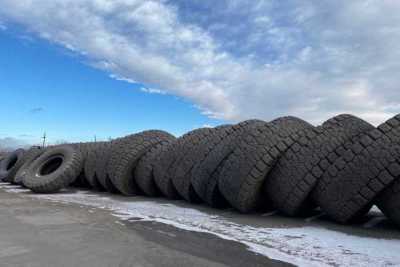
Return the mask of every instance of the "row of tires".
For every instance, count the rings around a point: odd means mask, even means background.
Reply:
[[[0,163],[0,178],[5,182],[23,185],[38,193],[52,193],[68,186],[83,186],[128,196],[143,195],[154,197],[162,196],[172,199],[184,199],[193,203],[205,203],[216,208],[232,207],[241,212],[246,213],[259,209],[273,209],[290,216],[305,216],[318,208],[336,222],[349,223],[365,215],[373,205],[377,205],[387,217],[400,227],[400,114],[376,127],[352,115],[341,114],[316,127],[296,117],[282,117],[272,121],[248,120],[235,125],[224,125],[214,128],[203,128],[194,130],[178,138],[164,131],[152,130],[131,135],[108,142],[84,143],[57,146],[45,148],[33,147],[26,151],[18,150],[5,156]]]

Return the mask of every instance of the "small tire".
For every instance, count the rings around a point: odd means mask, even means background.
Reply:
[[[82,157],[80,151],[75,146],[69,145],[64,145],[50,148],[34,161],[29,167],[23,181],[24,185],[36,193],[55,193],[66,187],[74,181],[78,176],[82,169]]]

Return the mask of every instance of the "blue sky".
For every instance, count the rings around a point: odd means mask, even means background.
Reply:
[[[116,137],[147,129],[162,129],[177,135],[204,125],[216,125],[222,122],[201,114],[193,104],[172,95],[150,94],[140,91],[142,85],[129,83],[111,78],[108,73],[92,67],[86,62],[84,58],[68,51],[61,47],[31,36],[27,36],[23,30],[9,27],[7,31],[0,31],[0,88],[2,103],[0,107],[0,123],[1,127],[0,138],[11,137],[28,142],[37,142],[45,131],[51,143],[61,140],[76,141],[90,141],[97,135],[98,140]]]
[[[400,1],[390,0],[317,1],[243,0],[64,0],[0,0],[0,86],[2,101],[0,121],[2,126],[0,138],[13,137],[19,139],[30,136],[35,139],[46,129],[51,140],[86,141],[96,133],[100,139],[110,136],[114,137],[150,128],[160,128],[178,135],[197,127],[237,122],[247,119],[257,118],[268,121],[281,116],[292,115],[306,120],[316,125],[340,113],[351,113],[377,125],[400,112],[400,75]]]

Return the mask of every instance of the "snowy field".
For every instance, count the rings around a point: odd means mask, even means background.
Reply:
[[[380,237],[375,228],[374,235],[369,236],[349,231],[334,230],[321,224],[293,224],[293,226],[274,224],[269,227],[262,226],[274,217],[274,213],[262,215],[246,223],[235,219],[235,212],[227,212],[209,209],[205,211],[199,206],[183,206],[181,202],[174,201],[170,203],[156,199],[148,199],[141,197],[126,198],[113,195],[86,191],[67,191],[56,194],[46,195],[32,194],[29,190],[3,183],[0,183],[0,189],[10,193],[16,193],[24,197],[28,197],[63,203],[72,203],[91,208],[98,208],[108,210],[121,221],[153,221],[170,225],[186,230],[209,233],[213,234],[221,238],[236,241],[244,244],[253,252],[264,255],[270,258],[292,263],[299,266],[400,266],[400,235],[383,234]],[[359,227],[370,228],[384,219],[376,208],[373,212],[376,216]],[[305,219],[305,222],[318,220],[318,216]]]

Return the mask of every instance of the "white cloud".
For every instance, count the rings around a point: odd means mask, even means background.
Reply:
[[[151,88],[142,87],[139,89],[143,92],[153,94],[160,94],[165,95],[166,93],[166,92],[159,89]]]
[[[399,77],[397,73],[400,67],[400,2],[395,0],[313,1],[268,1],[222,0],[217,2],[209,0],[188,2],[184,0],[169,1],[165,0],[111,0],[44,0],[40,1],[18,0],[1,0],[0,20],[24,25],[30,32],[85,56],[93,66],[110,72],[113,77],[120,80],[143,83],[146,92],[173,94],[190,100],[208,116],[234,121],[254,117],[268,120],[282,115],[293,114],[317,123],[339,112],[352,112],[376,124],[400,111]]]

